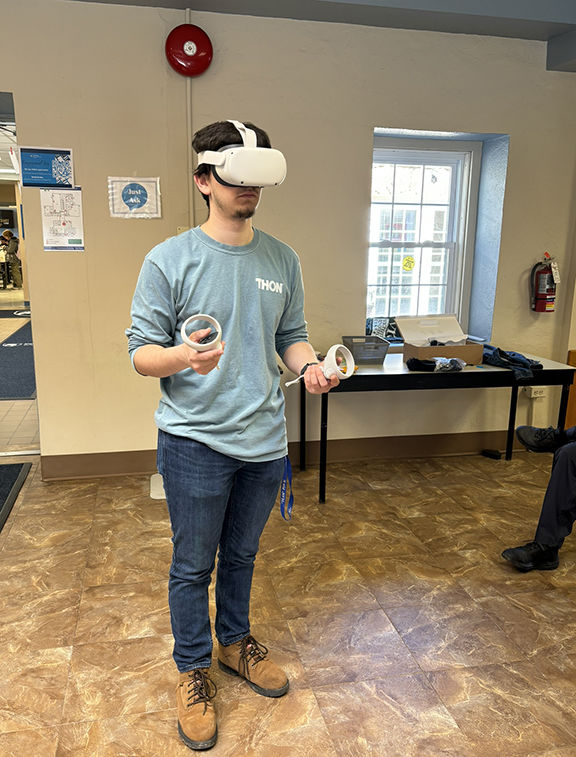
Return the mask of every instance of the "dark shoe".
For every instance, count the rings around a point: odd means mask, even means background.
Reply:
[[[543,428],[539,428],[531,426],[519,426],[516,430],[516,437],[525,448],[533,452],[554,452],[563,444],[561,431],[553,427]]]
[[[269,697],[280,697],[288,691],[289,681],[284,671],[267,657],[269,650],[250,635],[240,641],[229,646],[219,645],[218,662],[220,668],[228,674],[240,676],[246,679],[251,688],[261,695]]]
[[[217,735],[216,715],[213,700],[217,692],[216,686],[208,676],[208,669],[194,669],[180,674],[177,692],[178,722],[178,732],[183,742],[190,748],[194,750],[208,750],[216,743]]]
[[[527,572],[535,569],[540,570],[554,570],[559,566],[558,547],[552,547],[540,544],[534,541],[518,547],[506,549],[502,553],[502,557],[511,563],[514,567],[523,572]]]

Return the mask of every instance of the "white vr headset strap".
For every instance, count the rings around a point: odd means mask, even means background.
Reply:
[[[204,163],[209,165],[218,166],[224,165],[226,158],[226,151],[203,151],[198,154],[198,165]],[[228,121],[234,125],[241,135],[244,147],[249,147],[253,148],[257,147],[257,138],[256,134],[253,130],[248,128],[242,123],[238,121],[229,119]]]
[[[240,133],[242,137],[244,147],[248,147],[253,148],[257,147],[257,138],[256,134],[253,130],[248,128],[242,123],[236,120],[228,119],[229,122],[233,124]]]
[[[205,164],[216,166],[224,165],[226,159],[226,155],[224,153],[215,151],[205,151],[198,153],[197,161],[198,165]]]

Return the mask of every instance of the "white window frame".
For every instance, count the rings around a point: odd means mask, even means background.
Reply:
[[[373,163],[424,164],[446,164],[457,165],[457,180],[452,182],[448,228],[449,242],[420,241],[416,242],[397,242],[390,240],[382,240],[377,243],[370,242],[369,249],[420,248],[449,248],[450,254],[446,292],[445,313],[455,313],[464,330],[468,329],[476,228],[479,184],[482,153],[482,142],[451,139],[395,138],[375,134],[374,139]]]

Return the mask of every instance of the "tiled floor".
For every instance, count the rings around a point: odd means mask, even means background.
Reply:
[[[7,289],[0,288],[0,307],[4,308],[19,307],[24,304],[25,298],[24,290],[20,289],[13,290],[10,285]]]
[[[39,427],[36,400],[0,400],[0,462],[6,454],[26,451],[30,452],[39,450]],[[23,290],[0,289],[0,308],[5,309],[22,307],[24,300]],[[1,318],[0,323],[0,342],[7,338],[29,321],[23,318]]]
[[[36,400],[17,400],[13,401],[0,401],[0,453],[12,453],[26,451],[31,452],[39,449],[39,430]]]
[[[500,559],[501,549],[532,537],[552,456],[517,453],[511,463],[472,456],[328,466],[328,504],[316,503],[317,471],[295,472],[294,520],[287,525],[276,507],[263,536],[255,574],[252,611],[253,631],[289,673],[292,690],[280,700],[266,699],[214,666],[220,739],[210,755],[231,757],[364,757],[574,757],[576,753],[576,546],[570,538],[561,553],[561,567],[555,572],[519,574]],[[44,757],[82,755],[162,757],[191,754],[177,737],[174,703],[175,669],[172,663],[166,580],[170,557],[170,531],[163,501],[149,499],[149,477],[127,477],[44,484],[36,463],[0,538],[2,676],[0,680],[0,755]]]

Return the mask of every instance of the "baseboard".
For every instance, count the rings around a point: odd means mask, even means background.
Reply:
[[[50,481],[128,475],[151,474],[156,472],[156,450],[135,451],[65,455],[40,456],[42,481]]]
[[[436,457],[479,454],[485,449],[506,450],[507,431],[495,431],[491,432],[474,432],[455,434],[444,434],[329,440],[327,446],[327,462],[339,462],[383,458],[393,459],[408,458]],[[320,441],[311,441],[306,443],[306,464],[318,465],[320,457]],[[300,442],[289,443],[289,455],[293,465],[298,465],[300,450]]]
[[[506,431],[476,432],[456,434],[445,434],[329,440],[327,447],[327,462],[337,462],[383,458],[396,459],[478,454],[484,449],[504,450],[506,445]],[[41,470],[42,480],[49,481],[128,475],[148,475],[156,472],[156,450],[65,455],[41,456]],[[319,465],[320,441],[311,441],[306,443],[306,462],[310,465]],[[294,467],[299,464],[300,442],[291,442],[289,446],[289,454]]]

